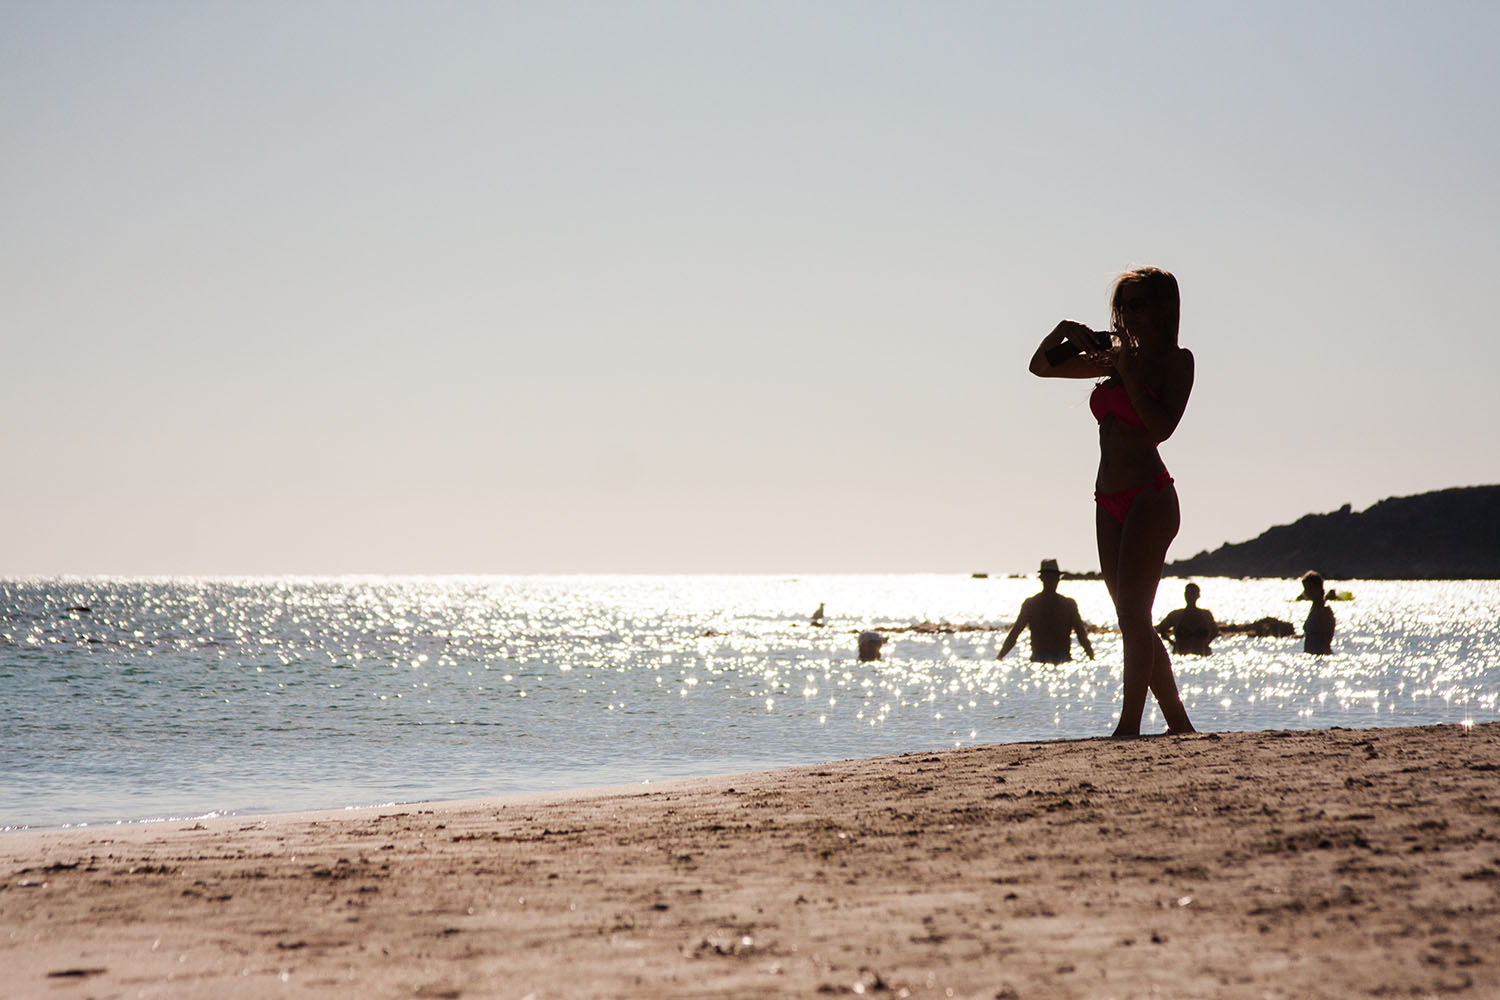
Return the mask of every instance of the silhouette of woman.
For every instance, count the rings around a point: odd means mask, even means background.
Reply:
[[[1030,362],[1030,371],[1043,378],[1103,378],[1090,395],[1090,408],[1099,425],[1100,457],[1095,488],[1097,541],[1102,573],[1116,609],[1124,650],[1123,703],[1114,737],[1138,736],[1148,690],[1155,696],[1171,734],[1195,732],[1178,692],[1170,658],[1152,623],[1152,609],[1168,546],[1180,528],[1178,494],[1158,452],[1158,445],[1170,437],[1183,416],[1194,381],[1193,353],[1178,345],[1180,301],[1176,278],[1159,268],[1139,268],[1119,276],[1112,293],[1110,333],[1096,333],[1080,323],[1065,320],[1043,339]]]

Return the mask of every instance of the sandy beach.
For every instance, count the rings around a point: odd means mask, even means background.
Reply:
[[[880,758],[545,798],[475,801],[0,836],[0,903],[5,995],[20,997],[738,997],[838,995],[1003,998],[1500,996],[1500,723],[1461,727],[1248,733],[1004,745]]]

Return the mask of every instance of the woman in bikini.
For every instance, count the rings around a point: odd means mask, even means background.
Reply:
[[[1062,321],[1042,342],[1031,360],[1030,371],[1041,377],[1102,379],[1090,396],[1090,408],[1099,425],[1100,459],[1096,481],[1096,533],[1102,573],[1115,606],[1124,644],[1123,705],[1114,737],[1138,737],[1148,689],[1155,696],[1171,734],[1194,732],[1178,692],[1168,653],[1152,624],[1152,610],[1168,547],[1181,522],[1177,493],[1156,447],[1174,432],[1184,412],[1195,378],[1192,352],[1178,346],[1180,302],[1176,278],[1157,268],[1140,268],[1121,275],[1114,288],[1111,307],[1112,334],[1099,334],[1074,321]]]

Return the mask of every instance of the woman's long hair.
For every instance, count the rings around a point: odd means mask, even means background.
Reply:
[[[1130,270],[1120,275],[1115,284],[1111,299],[1111,320],[1114,331],[1123,333],[1124,323],[1121,308],[1121,302],[1126,292],[1138,290],[1146,296],[1153,309],[1159,311],[1172,346],[1177,346],[1180,317],[1180,295],[1177,281],[1171,273],[1155,267],[1143,267]]]

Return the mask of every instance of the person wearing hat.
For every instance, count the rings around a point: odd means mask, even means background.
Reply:
[[[1003,659],[1014,646],[1022,630],[1030,629],[1031,662],[1062,663],[1071,660],[1071,636],[1076,634],[1082,648],[1091,660],[1095,656],[1088,637],[1087,626],[1080,616],[1076,601],[1057,593],[1061,573],[1056,559],[1043,559],[1039,574],[1043,587],[1042,591],[1024,601],[1014,625],[1004,641],[996,659]]]

